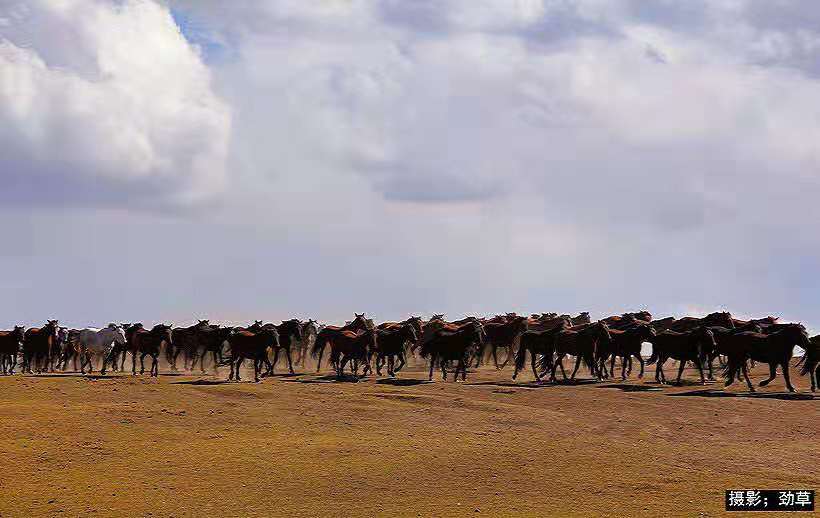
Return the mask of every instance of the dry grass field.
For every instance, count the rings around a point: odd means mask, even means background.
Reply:
[[[328,381],[312,374],[264,379],[263,383],[224,383],[223,377],[183,376],[90,378],[77,375],[17,376],[0,379],[0,516],[60,515],[65,516],[260,516],[283,515],[324,516],[689,516],[722,514],[724,488],[820,488],[819,454],[820,402],[806,393],[808,379],[795,377],[800,398],[785,397],[781,378],[757,397],[710,397],[701,386],[661,387],[646,381],[551,386],[509,381],[511,371],[481,368],[464,383],[427,382],[422,366],[401,371],[399,381],[366,379],[357,383]],[[755,379],[765,378],[764,369],[756,368]]]

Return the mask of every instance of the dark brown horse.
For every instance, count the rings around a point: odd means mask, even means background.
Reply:
[[[32,360],[36,368],[38,372],[42,372],[47,366],[49,355],[53,348],[53,346],[58,339],[59,325],[57,320],[48,320],[46,324],[41,328],[30,328],[25,331],[25,337],[23,349],[23,364],[21,368],[21,372],[25,372],[32,373]]]
[[[684,317],[680,319],[669,318],[651,322],[657,331],[670,330],[680,332],[686,332],[701,326],[717,326],[729,328],[734,328],[735,324],[729,312],[715,312],[703,317]]]
[[[23,344],[25,337],[25,328],[22,326],[15,326],[13,330],[9,331],[0,331],[0,366],[2,366],[2,375],[14,374],[14,369],[16,365],[18,353]]]
[[[497,369],[504,368],[513,356],[513,348],[517,338],[527,330],[527,317],[507,317],[506,322],[489,322],[483,325],[486,338],[482,346],[478,349],[476,367],[478,367],[482,358],[485,346],[489,345],[491,349],[492,358]],[[503,364],[499,366],[497,352],[499,348],[503,348],[507,350],[507,356]]]
[[[538,331],[528,330],[522,334],[519,341],[519,346],[515,358],[515,368],[512,379],[515,380],[520,370],[524,368],[527,353],[530,352],[532,372],[535,378],[540,382],[541,376],[536,369],[537,355],[541,355],[544,358],[549,358],[549,363],[552,364],[554,358],[555,342],[555,337],[558,332],[566,330],[571,327],[571,321],[566,318],[558,318],[552,328],[543,329]]]
[[[562,360],[568,354],[576,357],[575,367],[570,378],[574,379],[582,361],[589,369],[595,379],[602,378],[597,366],[597,350],[600,345],[606,346],[612,338],[606,322],[600,321],[593,324],[586,325],[580,330],[568,329],[556,333],[555,340],[555,349],[556,357],[553,363],[547,356],[543,357],[539,364],[543,372],[549,367],[551,371],[551,380],[555,379],[556,367],[560,367],[564,379],[567,379]]]
[[[387,365],[388,376],[395,377],[396,373],[402,369],[406,363],[406,348],[408,343],[413,344],[417,343],[418,337],[416,327],[413,323],[407,322],[398,327],[391,327],[387,329],[380,329],[377,331],[378,335],[375,363],[376,371],[377,375],[381,375],[381,369],[386,357]],[[399,365],[395,368],[395,361],[397,357],[399,361]]]
[[[273,349],[274,357],[272,363],[266,359],[267,370],[266,375],[274,375],[275,367],[278,362],[280,351],[284,350],[288,364],[290,374],[296,374],[293,368],[292,351],[303,339],[301,323],[296,318],[291,320],[283,321],[280,325],[268,324],[264,324],[258,320],[247,329],[253,332],[257,332],[261,329],[266,328],[275,328],[279,335],[279,345]]]
[[[811,382],[811,391],[814,392],[820,382],[820,335],[810,338],[808,348],[805,349],[805,353],[801,361],[803,365],[800,372],[802,376],[808,374]]]
[[[152,364],[150,368],[150,375],[154,377],[158,377],[158,360],[163,343],[170,345],[172,344],[172,326],[162,324],[158,324],[149,331],[145,329],[141,326],[131,333],[128,346],[134,358],[135,359],[138,353],[140,356],[140,374],[144,374],[144,358],[149,355],[152,359]],[[132,375],[136,375],[135,360],[132,367]]]
[[[258,383],[260,367],[267,361],[268,348],[279,347],[279,334],[275,328],[264,328],[254,332],[245,329],[231,332],[227,337],[230,349],[230,358],[226,361],[230,363],[231,368],[228,380],[236,379],[236,381],[241,381],[240,374],[240,369],[245,359],[251,359],[254,363],[254,380]]]
[[[746,379],[750,391],[755,391],[748,377],[747,361],[751,360],[768,364],[770,369],[770,377],[760,382],[759,386],[767,386],[776,376],[777,365],[781,366],[787,389],[791,392],[795,391],[790,380],[789,368],[795,344],[807,351],[811,346],[807,332],[801,324],[789,324],[770,334],[747,332],[730,335],[725,342],[727,361],[723,374],[727,386],[733,383],[736,376],[739,380],[741,371]]]
[[[710,328],[704,325],[686,332],[664,331],[657,334],[651,341],[653,348],[652,354],[647,363],[652,364],[657,362],[655,377],[656,381],[663,384],[667,381],[663,370],[663,366],[667,359],[672,358],[679,361],[678,373],[676,383],[680,384],[683,371],[687,362],[691,361],[698,369],[700,376],[701,384],[705,384],[703,368],[703,363],[706,357],[706,351],[716,348],[714,335]]]
[[[454,377],[457,381],[458,371],[462,372],[462,381],[466,380],[466,368],[472,354],[480,350],[485,336],[482,324],[475,321],[469,322],[453,331],[445,329],[439,329],[426,342],[422,343],[420,353],[422,357],[428,358],[430,363],[429,380],[432,380],[433,370],[438,362],[442,372],[443,378],[446,382],[446,366],[453,361],[457,362]]]
[[[610,329],[611,340],[608,344],[604,343],[599,347],[599,358],[600,362],[599,369],[603,375],[607,376],[605,362],[609,357],[610,361],[609,374],[614,377],[614,366],[616,357],[621,357],[621,377],[624,381],[631,371],[633,357],[638,360],[640,367],[638,378],[643,378],[645,366],[641,353],[642,343],[651,341],[656,335],[655,330],[647,323],[639,323],[622,330]]]

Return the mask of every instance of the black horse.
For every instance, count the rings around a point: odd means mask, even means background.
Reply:
[[[647,364],[657,363],[655,378],[657,382],[663,384],[667,382],[663,368],[664,363],[670,358],[680,361],[676,383],[680,384],[683,371],[687,362],[690,361],[696,365],[700,374],[701,384],[705,384],[703,364],[707,356],[706,352],[716,347],[714,335],[710,328],[704,325],[686,332],[678,332],[667,330],[657,334],[651,341],[653,348],[652,354]]]

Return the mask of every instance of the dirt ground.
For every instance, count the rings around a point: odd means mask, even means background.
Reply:
[[[402,370],[399,381],[369,378],[356,383],[330,381],[311,374],[268,378],[260,383],[225,383],[224,377],[163,375],[156,379],[114,375],[99,379],[72,374],[0,377],[0,516],[64,515],[133,516],[259,516],[282,515],[321,516],[638,516],[715,516],[723,513],[725,488],[820,489],[819,453],[820,401],[810,397],[807,378],[793,378],[801,392],[796,399],[783,394],[782,377],[756,397],[746,397],[737,383],[727,395],[742,397],[715,397],[721,385],[661,387],[649,382],[653,374],[621,384],[534,385],[527,378],[511,383],[511,370],[479,369],[465,383],[427,382],[423,366]],[[764,379],[766,369],[756,368],[754,378]]]

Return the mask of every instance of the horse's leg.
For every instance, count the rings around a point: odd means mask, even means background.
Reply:
[[[131,351],[132,361],[132,375],[135,376],[136,374],[137,351],[134,347]]]
[[[683,359],[679,360],[679,367],[676,382],[679,386],[681,383],[681,377],[685,367],[686,363],[686,359]]]
[[[563,359],[566,355],[562,353],[557,359],[555,363],[559,366],[562,374],[562,376],[565,381],[568,379],[563,365]],[[553,378],[555,377],[554,374],[555,371],[555,367],[553,367]]]
[[[665,359],[664,359],[659,356],[656,362],[656,372],[655,377],[657,382],[661,384],[665,384],[665,375],[663,369],[663,364],[665,363]]]
[[[750,380],[748,373],[748,367],[746,361],[744,360],[742,364],[742,372],[750,392],[754,392],[755,390],[754,386],[753,385]]]
[[[433,379],[433,371],[435,366],[435,362],[436,356],[433,354],[431,354],[430,359],[430,364],[428,381],[432,381]]]
[[[140,364],[141,368],[140,371],[140,375],[144,374],[144,360],[145,356],[149,353],[146,352],[142,352],[140,356]]]
[[[790,380],[789,361],[787,356],[781,364],[783,375],[788,392],[795,392],[795,389]]]
[[[626,380],[627,378],[627,367],[628,361],[627,361],[629,357],[628,355],[624,356],[621,356],[622,365],[621,366],[621,376],[622,380]]]
[[[536,357],[536,355],[533,350],[530,350],[531,366],[532,371],[536,381],[541,381],[541,377],[537,371],[536,366],[537,362]]]
[[[776,376],[776,372],[777,364],[776,362],[771,362],[773,363],[769,363],[770,371],[770,377],[767,379],[760,382],[758,385],[762,387],[767,385],[772,381],[774,380]]]
[[[442,370],[443,380],[446,381],[446,363],[443,359],[440,364],[441,372]]]
[[[241,381],[240,373],[240,369],[242,364],[244,361],[244,356],[240,356],[237,361],[235,372],[235,377],[236,381]]]
[[[576,360],[574,369],[571,375],[570,379],[574,380],[581,363],[582,357],[580,353],[576,356]]]
[[[696,366],[698,369],[700,377],[701,383],[701,385],[705,385],[705,379],[702,361],[700,357],[696,356],[694,361]]]

